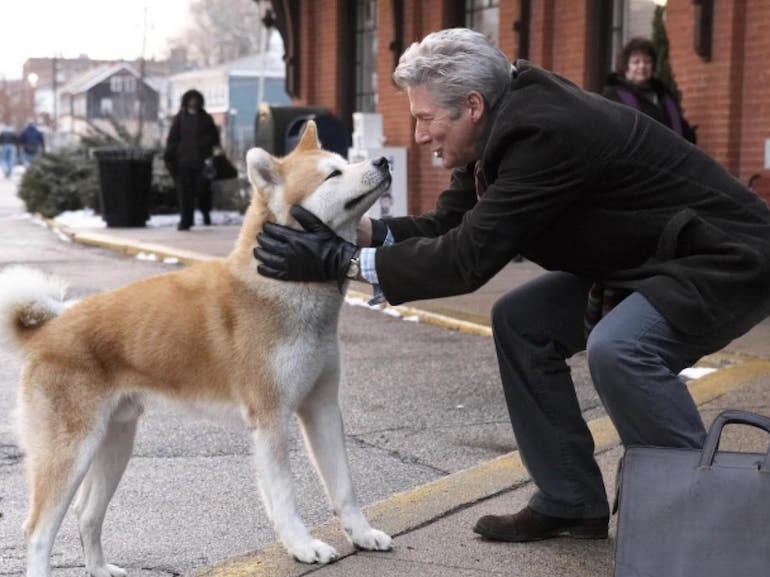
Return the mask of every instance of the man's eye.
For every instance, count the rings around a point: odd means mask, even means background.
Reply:
[[[335,169],[327,176],[325,180],[329,180],[329,179],[337,177],[342,175],[342,172],[339,170]]]

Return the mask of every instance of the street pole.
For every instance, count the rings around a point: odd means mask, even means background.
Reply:
[[[55,55],[52,60],[52,64],[53,68],[52,73],[53,101],[53,128],[52,126],[53,139],[55,142],[58,128],[58,59]]]

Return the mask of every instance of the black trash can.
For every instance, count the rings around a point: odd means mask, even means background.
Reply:
[[[315,121],[317,129],[317,134],[323,149],[331,151],[347,158],[351,142],[347,129],[341,120],[330,114],[325,113],[321,114],[313,114],[299,117],[293,120],[286,129],[285,146],[285,154],[289,153],[295,148],[304,132],[305,126],[310,119]]]
[[[94,150],[94,155],[97,159],[100,184],[100,195],[102,216],[108,227],[144,227],[149,217],[150,192],[152,180],[152,162],[155,151],[138,148],[123,148],[103,147]]]
[[[286,134],[291,124],[298,118],[326,114],[330,114],[325,108],[308,106],[280,106],[260,105],[255,121],[255,135],[254,146],[262,148],[274,156],[284,156],[289,152],[286,148]]]

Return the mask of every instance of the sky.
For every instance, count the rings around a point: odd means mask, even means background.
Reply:
[[[167,56],[168,46],[167,39],[177,35],[185,28],[190,0],[0,0],[0,78],[13,79],[21,78],[23,62],[29,57],[74,57],[85,54],[94,59],[133,59],[141,56],[145,6],[147,11],[147,28],[145,58],[162,58]]]

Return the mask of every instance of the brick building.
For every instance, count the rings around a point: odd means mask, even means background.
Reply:
[[[523,57],[564,76],[587,89],[599,91],[620,47],[630,36],[649,35],[655,4],[665,4],[672,70],[682,95],[686,118],[698,127],[698,144],[745,183],[754,175],[754,186],[770,200],[770,171],[764,169],[766,139],[770,139],[770,72],[765,61],[770,51],[770,2],[764,0],[554,0],[272,0],[277,25],[286,45],[287,90],[297,104],[323,105],[350,124],[352,111],[381,112],[387,145],[408,147],[410,213],[418,213],[430,208],[449,177],[444,169],[434,166],[428,150],[415,146],[406,96],[397,90],[390,79],[398,57],[409,44],[435,30],[452,26],[468,26],[488,34],[511,59]]]

